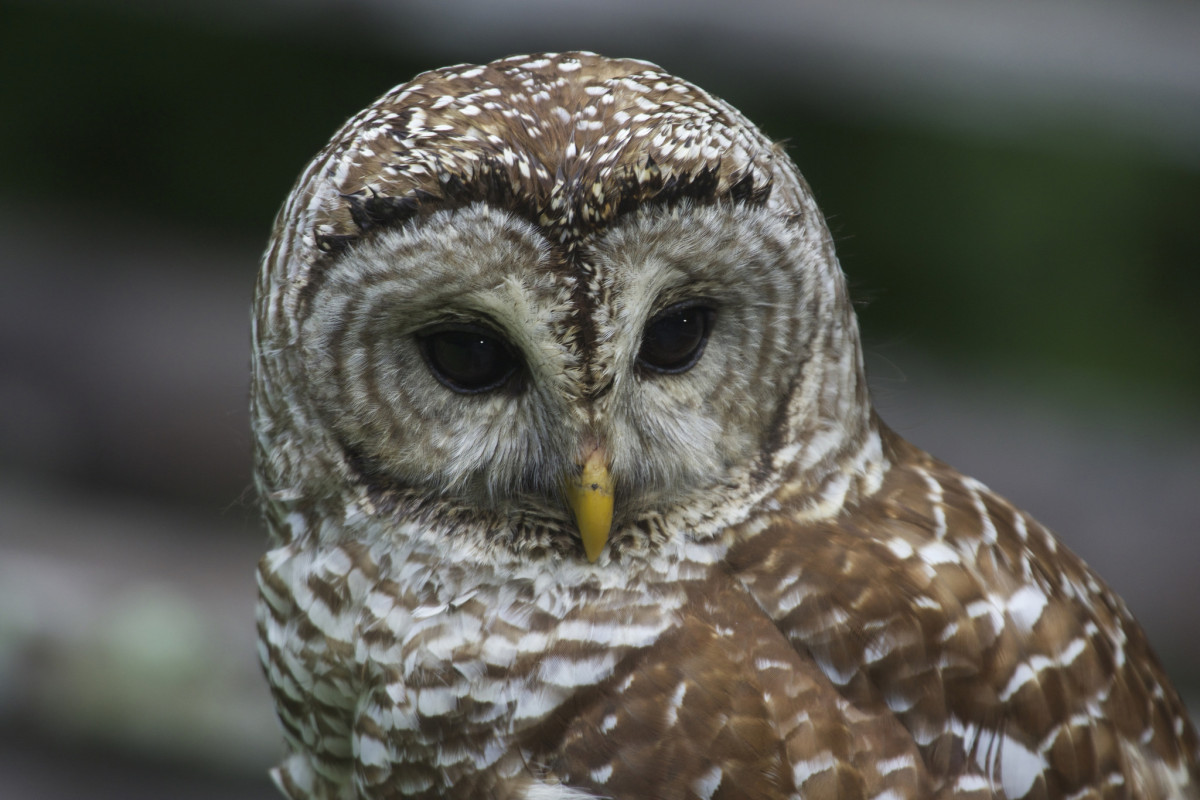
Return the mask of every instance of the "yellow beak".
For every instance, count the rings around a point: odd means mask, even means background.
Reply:
[[[606,544],[612,523],[613,509],[612,481],[606,462],[606,455],[602,447],[597,447],[588,457],[578,478],[568,478],[566,485],[566,495],[573,512],[589,562],[595,562]]]

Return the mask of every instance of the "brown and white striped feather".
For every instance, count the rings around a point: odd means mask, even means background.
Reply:
[[[886,431],[890,468],[878,492],[849,511],[825,522],[797,526],[786,510],[754,520],[759,532],[728,554],[730,568],[798,650],[810,654],[843,696],[862,707],[886,707],[910,733],[940,795],[958,797],[976,788],[986,797],[1176,797],[1197,793],[1197,740],[1182,704],[1126,607],[1079,559],[1056,542],[1042,526],[979,483],[935,460]]]

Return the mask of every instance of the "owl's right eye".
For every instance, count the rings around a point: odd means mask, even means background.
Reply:
[[[417,337],[421,352],[434,377],[453,391],[465,394],[483,393],[498,388],[506,383],[517,369],[520,363],[507,342],[488,329],[480,326],[466,324],[449,327],[440,327]]]
[[[713,323],[714,309],[694,301],[675,304],[661,312],[648,323],[643,333],[643,338],[638,356],[639,363],[653,372],[668,374],[682,373],[692,368],[703,353]]]

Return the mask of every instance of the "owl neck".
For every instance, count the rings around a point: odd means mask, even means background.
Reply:
[[[771,484],[764,493],[764,499],[773,504],[786,499],[786,505],[799,511],[806,518],[830,518],[877,492],[889,465],[881,433],[884,427],[872,409],[856,320],[837,258],[831,256],[826,265],[824,290],[811,309],[815,316],[826,321],[812,338],[806,359],[796,372],[791,390],[783,398],[773,439],[779,444],[765,448],[760,470]]]

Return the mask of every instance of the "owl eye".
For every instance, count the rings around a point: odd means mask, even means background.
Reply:
[[[506,383],[519,366],[519,361],[505,341],[485,327],[466,324],[452,327],[440,327],[430,332],[418,335],[418,342],[424,358],[435,378],[453,391],[466,394],[482,393],[499,387]]]
[[[638,357],[639,363],[655,372],[671,374],[683,373],[695,365],[704,351],[715,313],[712,308],[687,301],[672,306],[659,313],[647,324]]]

